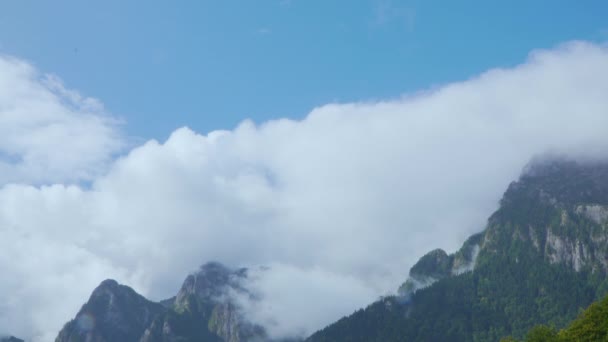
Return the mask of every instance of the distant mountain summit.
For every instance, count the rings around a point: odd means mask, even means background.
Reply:
[[[241,281],[247,277],[247,269],[244,268],[236,270],[232,270],[222,264],[215,262],[210,262],[200,267],[198,271],[188,276],[185,280],[181,288],[176,297],[175,302],[178,305],[184,304],[184,302],[188,296],[193,295],[202,300],[209,301],[215,300],[226,295],[226,291],[230,290],[245,291],[241,285]]]
[[[608,163],[598,162],[583,163],[560,159],[538,159],[528,164],[518,181],[511,183],[501,200],[499,209],[490,217],[484,231],[469,238],[457,253],[449,255],[442,250],[434,250],[425,255],[411,269],[407,281],[400,287],[398,296],[384,298],[314,334],[308,341],[496,341],[510,334],[520,339],[533,325],[541,323],[562,327],[575,318],[579,310],[608,294]]]
[[[25,341],[12,336],[5,336],[7,337],[0,336],[0,342],[23,342]]]
[[[162,305],[149,301],[127,286],[119,285],[115,280],[104,280],[92,293],[88,301],[80,310],[74,319],[66,324],[56,339],[56,342],[100,341],[138,341],[144,331],[151,323],[153,319],[166,310]]]
[[[56,338],[56,342],[112,342],[117,341],[132,342],[216,342],[267,341],[263,328],[251,324],[244,320],[238,307],[228,295],[230,291],[245,293],[245,289],[240,285],[247,273],[246,269],[232,270],[219,263],[213,262],[204,265],[196,272],[188,276],[176,296],[160,303],[151,302],[127,286],[119,285],[115,280],[106,280],[97,287],[73,320],[67,323]]]
[[[238,342],[255,340],[260,341],[267,340],[263,327],[253,325],[245,320],[237,304],[233,302],[230,292],[242,294],[248,292],[241,285],[243,279],[247,278],[247,269],[232,270],[221,264],[213,262],[203,265],[197,272],[190,275],[186,278],[171,307],[166,313],[158,317],[145,332],[141,340],[142,342],[167,341],[211,341]]]

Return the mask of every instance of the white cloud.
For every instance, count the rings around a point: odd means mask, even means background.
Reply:
[[[117,130],[117,121],[106,115],[100,102],[94,99],[83,97],[76,92],[66,89],[58,78],[52,75],[41,74],[28,63],[11,57],[0,56],[0,184],[11,182],[32,182],[37,184],[68,181],[73,182],[92,179],[99,174],[114,153],[124,145]]]
[[[526,62],[514,69],[495,69],[467,81],[447,85],[431,91],[382,102],[331,104],[314,109],[303,121],[275,120],[257,126],[247,120],[234,130],[200,135],[186,128],[175,131],[165,143],[148,142],[115,161],[103,175],[95,177],[89,166],[105,161],[107,148],[100,148],[102,159],[80,161],[81,151],[73,151],[73,164],[86,166],[74,176],[63,168],[58,181],[86,176],[93,177],[91,188],[57,185],[44,187],[10,184],[0,189],[0,269],[4,277],[0,290],[0,324],[0,329],[46,342],[77,309],[98,282],[111,276],[158,300],[176,292],[186,273],[209,259],[232,265],[271,265],[271,271],[253,278],[252,286],[265,299],[261,304],[247,303],[250,319],[267,324],[274,335],[309,333],[397,287],[406,277],[409,267],[425,252],[438,246],[453,252],[470,233],[480,230],[505,189],[532,155],[546,151],[594,154],[608,152],[608,99],[608,48],[585,43],[571,43],[553,50],[533,52]],[[36,135],[24,129],[22,146],[29,146]],[[65,124],[92,118],[75,113]],[[9,179],[18,173],[10,168],[0,176]],[[49,160],[51,169],[62,158]],[[19,176],[33,183],[39,178]],[[107,140],[97,139],[101,146],[108,146]],[[12,143],[0,140],[0,149]],[[289,313],[297,306],[297,317]],[[27,116],[31,111],[18,109]]]
[[[231,295],[252,322],[266,327],[273,336],[279,338],[307,337],[313,331],[340,317],[356,308],[365,306],[378,297],[378,290],[349,275],[332,272],[316,267],[301,269],[289,265],[273,264],[263,268],[252,268],[242,285],[250,291],[249,293],[232,293]],[[252,293],[256,299],[251,301]],[[311,305],[312,300],[318,305]]]

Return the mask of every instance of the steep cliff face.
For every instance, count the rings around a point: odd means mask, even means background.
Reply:
[[[440,280],[445,278],[462,274],[473,270],[477,257],[479,253],[482,234],[477,234],[470,237],[463,245],[459,251],[453,254],[449,255],[444,251],[440,249],[433,250],[425,255],[410,269],[408,279],[397,289],[400,296],[407,300],[415,292],[420,289],[427,287]]]
[[[238,305],[233,302],[231,293],[247,294],[247,290],[241,286],[242,281],[247,275],[247,269],[232,270],[218,263],[209,263],[202,266],[199,271],[188,276],[185,280],[172,305],[172,310],[156,319],[145,332],[141,342],[168,341],[211,341],[240,342],[256,340],[265,340],[266,336],[263,328],[251,324],[244,319]]]
[[[450,255],[441,250],[431,251],[411,268],[407,281],[399,288],[399,296],[385,298],[335,323],[313,335],[309,341],[380,341],[423,341],[438,340],[461,341],[495,341],[506,335],[521,337],[533,324],[544,323],[558,327],[566,325],[581,309],[608,293],[608,187],[608,163],[581,163],[556,159],[531,162],[518,181],[510,184],[501,201],[499,209],[490,217],[484,231],[471,237],[456,254]]]
[[[521,243],[532,247],[542,259],[552,264],[565,265],[577,272],[585,270],[594,273],[605,274],[608,270],[608,164],[602,163],[584,164],[562,161],[551,161],[531,165],[519,181],[511,184],[503,197],[500,209],[490,218],[482,245],[483,250],[492,253],[507,253],[515,256],[524,252],[526,248],[515,250],[516,246]]]
[[[250,324],[243,317],[240,309],[232,299],[231,293],[236,292],[242,294],[248,292],[241,285],[242,281],[247,275],[247,269],[232,270],[218,263],[208,263],[186,278],[177,296],[159,303],[150,302],[131,289],[112,280],[103,281],[93,292],[88,302],[83,306],[74,319],[66,324],[57,337],[56,342],[115,342],[238,342],[267,340],[265,332],[261,327]]]
[[[240,280],[246,276],[246,269],[242,269],[234,271],[219,263],[213,262],[204,265],[196,272],[188,276],[183,283],[181,288],[175,298],[174,306],[179,307],[185,305],[189,296],[193,295],[202,301],[209,302],[215,302],[226,296],[226,292],[232,289],[240,289]]]
[[[162,305],[149,301],[128,287],[119,284],[113,280],[105,280],[93,292],[88,301],[81,309],[73,320],[67,323],[56,338],[56,342],[64,342],[95,341],[101,342],[124,341],[137,341],[155,317],[167,310]]]
[[[199,302],[196,298],[184,299],[186,303],[179,311],[171,309],[156,318],[145,331],[139,341],[144,342],[224,342],[224,340],[209,329],[208,325],[211,315],[212,306]]]
[[[241,312],[235,304],[228,302],[230,303],[222,303],[215,306],[212,312],[211,318],[209,322],[209,329],[220,336],[226,341],[234,342],[255,341],[270,341],[267,337],[264,329],[260,326],[249,323],[244,319]]]

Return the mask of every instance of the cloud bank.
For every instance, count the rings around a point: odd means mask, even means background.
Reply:
[[[533,155],[549,151],[579,156],[605,157],[608,150],[608,47],[574,41],[551,50],[533,51],[524,63],[511,69],[494,69],[471,79],[387,101],[323,105],[313,110],[301,121],[282,119],[258,124],[246,120],[233,130],[199,134],[187,128],[178,129],[164,142],[150,141],[112,159],[124,143],[113,122],[96,101],[87,100],[66,89],[55,79],[40,78],[29,64],[13,59],[0,59],[0,88],[22,97],[0,95],[0,166],[0,272],[0,329],[38,341],[50,341],[101,280],[112,277],[157,300],[175,294],[186,274],[206,261],[215,260],[234,266],[269,265],[270,269],[256,276],[250,285],[263,297],[262,303],[243,303],[250,319],[266,326],[274,336],[306,335],[398,287],[417,258],[432,248],[457,249],[467,236],[482,229],[486,218],[496,207],[501,194]],[[88,186],[81,186],[74,180],[87,180]]]
[[[101,174],[114,153],[118,152],[124,143],[117,126],[118,121],[105,114],[101,103],[97,99],[83,97],[77,92],[66,89],[56,76],[41,74],[28,63],[11,57],[0,56],[0,184],[11,182],[21,182],[37,184],[57,182],[73,182],[92,179]]]

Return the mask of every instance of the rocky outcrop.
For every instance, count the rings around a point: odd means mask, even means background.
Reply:
[[[596,162],[579,163],[559,160],[532,162],[518,181],[511,184],[503,196],[499,210],[490,219],[481,248],[487,252],[514,253],[505,245],[522,252],[528,249],[515,247],[519,243],[530,243],[539,257],[552,264],[566,265],[576,271],[608,272],[608,164]],[[510,231],[510,238],[505,238],[506,231]]]
[[[205,317],[206,325],[210,332],[216,335],[226,342],[241,342],[265,337],[264,331],[261,327],[252,325],[244,318],[239,306],[233,300],[233,294],[248,295],[247,291],[242,285],[243,281],[247,276],[247,269],[242,268],[234,270],[230,269],[223,265],[215,262],[211,262],[204,265],[195,273],[188,276],[176,297],[174,306],[176,311],[182,312],[187,308],[196,305],[201,310]]]
[[[247,269],[243,268],[237,270],[233,270],[217,262],[210,262],[200,267],[198,271],[188,276],[185,280],[175,299],[175,306],[179,308],[184,304],[189,296],[193,295],[202,301],[209,302],[221,302],[227,295],[227,291],[237,291],[242,292],[247,291],[241,286],[242,281],[247,275]]]
[[[129,341],[138,341],[146,328],[150,325],[154,318],[166,311],[162,305],[149,301],[129,287],[119,284],[113,280],[105,280],[93,292],[88,301],[81,309],[73,320],[67,323],[56,338],[56,342],[65,342],[94,341],[98,342]]]
[[[590,204],[587,205],[580,205],[576,206],[575,212],[589,219],[597,224],[602,225],[608,223],[608,205]]]
[[[417,290],[427,287],[440,280],[449,277],[472,271],[475,265],[476,259],[479,253],[480,247],[481,234],[476,234],[469,238],[463,245],[459,251],[453,254],[449,255],[442,249],[437,249],[430,252],[425,255],[410,269],[408,279],[399,287],[398,292],[402,297],[407,299]]]

